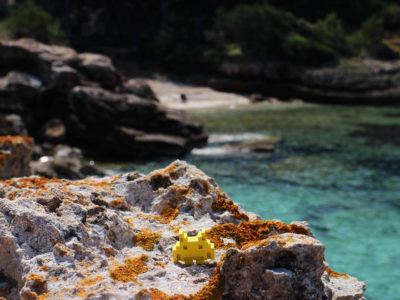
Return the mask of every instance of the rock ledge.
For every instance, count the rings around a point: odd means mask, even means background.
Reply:
[[[135,172],[111,177],[95,178],[73,181],[35,177],[26,177],[0,181],[0,297],[11,299],[251,299],[361,299],[367,285],[345,274],[338,274],[328,268],[323,256],[324,246],[313,235],[305,222],[297,222],[287,225],[280,221],[261,221],[258,216],[244,211],[225,194],[212,179],[196,168],[181,161],[176,161],[164,169],[154,171],[146,175]],[[193,235],[202,227],[206,228],[208,236],[216,246],[216,261],[207,260],[203,265],[186,266],[182,263],[174,263],[172,257],[172,246],[176,243],[179,227]]]

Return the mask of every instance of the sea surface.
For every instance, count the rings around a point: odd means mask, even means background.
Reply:
[[[367,283],[368,288],[365,296],[371,300],[387,300],[400,299],[400,107],[327,106],[307,104],[257,104],[259,105],[197,111],[192,113],[203,124],[210,137],[210,143],[206,148],[196,149],[184,159],[193,164],[215,179],[234,201],[240,203],[245,210],[257,213],[264,219],[279,219],[288,223],[297,220],[304,220],[309,223],[314,234],[326,247],[325,257],[331,268],[340,273],[347,273]],[[172,161],[166,159],[144,163],[136,163],[120,166],[118,170],[127,171],[137,170],[144,173],[163,167]],[[250,144],[254,142],[280,141],[274,153],[252,152],[245,149],[231,146],[243,143]]]

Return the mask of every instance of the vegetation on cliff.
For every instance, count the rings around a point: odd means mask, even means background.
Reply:
[[[2,18],[2,34],[14,37],[26,36],[35,38],[43,42],[64,43],[68,40],[71,46],[81,50],[110,52],[155,60],[170,68],[187,70],[193,67],[201,68],[208,67],[204,62],[213,63],[232,58],[249,59],[281,59],[308,65],[324,64],[343,57],[356,56],[370,56],[382,59],[398,58],[397,31],[400,27],[400,6],[391,0],[377,1],[340,1],[327,3],[315,0],[291,1],[245,1],[241,0],[229,1],[201,1],[190,3],[177,0],[165,1],[128,1],[115,0],[113,4],[72,0],[67,1],[17,0],[12,4],[0,3],[0,18]]]

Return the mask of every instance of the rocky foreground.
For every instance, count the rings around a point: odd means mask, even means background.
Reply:
[[[164,169],[154,171],[147,175],[136,172],[98,179],[92,178],[76,181],[30,177],[14,178],[0,182],[0,296],[9,299],[268,299],[361,299],[366,287],[364,283],[345,274],[339,274],[330,269],[324,259],[324,246],[314,238],[305,222],[295,222],[287,225],[280,221],[261,221],[257,215],[244,211],[227,196],[212,179],[196,168],[181,161],[176,161]],[[173,263],[172,248],[176,241],[180,227],[194,236],[202,227],[206,228],[208,236],[216,248],[216,260],[207,260],[204,265],[187,266],[183,263]]]

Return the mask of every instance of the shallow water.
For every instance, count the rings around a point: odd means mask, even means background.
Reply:
[[[294,220],[304,220],[310,223],[313,232],[326,246],[326,260],[335,271],[347,273],[366,282],[368,286],[365,296],[371,300],[399,299],[400,290],[400,107],[356,107],[307,105],[303,104],[285,104],[275,105],[261,104],[255,106],[239,107],[233,110],[198,111],[194,113],[196,117],[212,135],[212,142],[206,149],[198,150],[184,159],[198,167],[211,177],[237,202],[241,203],[245,210],[256,212],[264,219],[280,219],[288,223]],[[281,137],[285,140],[278,145],[277,151],[273,155],[243,151],[227,151],[224,145],[235,141],[259,137]],[[170,162],[165,160],[125,166],[124,171],[135,169],[146,173],[153,169],[163,167]]]

